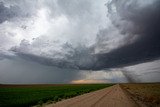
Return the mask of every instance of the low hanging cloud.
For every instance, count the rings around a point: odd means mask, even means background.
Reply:
[[[68,68],[84,70],[99,70],[107,68],[120,67],[131,65],[153,60],[158,59],[160,55],[160,40],[159,36],[160,32],[160,23],[159,21],[160,17],[159,10],[160,12],[159,0],[148,0],[144,1],[140,0],[116,0],[108,1],[103,0],[99,2],[87,0],[75,1],[71,1],[63,0],[59,1],[55,0],[55,1],[50,0],[44,1],[34,1],[33,3],[30,1],[23,1],[18,4],[17,1],[13,0],[14,1],[2,1],[0,7],[3,8],[1,14],[3,14],[1,18],[0,33],[4,38],[0,40],[2,44],[0,48],[3,51],[7,51],[18,56],[27,60],[34,61],[45,65],[54,66],[61,68]],[[21,13],[28,8],[24,15]],[[0,56],[4,56],[4,53]],[[104,5],[106,2],[106,6]]]
[[[159,82],[160,80],[159,78],[160,72],[159,68],[160,70],[159,64],[160,66],[160,60],[154,60],[156,61],[152,61],[139,64],[125,67],[121,69],[121,70],[124,75],[128,80],[130,82]]]
[[[150,2],[151,1],[146,1],[145,0],[146,4],[137,0],[133,1],[132,0],[126,1],[125,0],[119,1],[114,0],[109,4],[107,4],[110,9],[112,5],[113,6],[114,6],[116,12],[113,12],[115,11],[111,9],[108,11],[112,12],[110,17],[114,20],[112,20],[114,25],[121,30],[121,34],[128,35],[126,39],[123,41],[127,41],[128,43],[116,49],[115,49],[108,53],[100,54],[98,55],[98,59],[102,64],[97,66],[97,68],[114,67],[121,66],[125,66],[140,63],[145,62],[149,60],[154,60],[158,58],[159,58],[160,52],[160,32],[159,27],[160,29],[160,23],[159,18],[160,20],[160,15],[158,11],[160,10],[159,1],[157,0]],[[114,19],[115,18],[115,16],[118,16],[118,18]]]
[[[95,42],[96,35],[99,30],[99,27],[105,27],[105,18],[106,20],[105,11],[106,7],[104,5],[105,1],[101,1],[99,5],[95,2],[87,1],[70,1],[65,3],[65,4],[60,1],[52,1],[48,0],[48,1],[37,2],[39,7],[33,10],[38,12],[32,15],[32,17],[28,17],[24,19],[20,17],[17,17],[19,24],[16,19],[16,21],[12,21],[8,20],[2,23],[1,27],[5,32],[0,33],[7,39],[2,40],[3,44],[2,50],[11,52],[18,56],[31,61],[35,61],[45,65],[56,66],[62,68],[66,68],[81,69],[83,66],[86,70],[92,68],[95,58],[91,54],[93,51],[92,46]],[[71,5],[71,7],[67,7],[64,5]],[[93,13],[97,11],[101,13]],[[27,7],[32,9],[32,4],[31,7]],[[101,20],[97,20],[101,17]],[[79,8],[83,6],[80,10]],[[8,4],[11,2],[7,2]],[[46,26],[45,28],[44,30],[44,26]],[[10,35],[13,34],[13,36]],[[26,3],[28,2],[23,2]],[[13,4],[15,3],[10,3]]]
[[[51,66],[47,66],[34,62],[28,61],[18,57],[14,57],[14,60],[9,59],[5,59],[0,61],[0,84],[34,84],[32,83],[41,84],[47,84],[68,83],[73,80],[77,78],[78,78],[77,72],[78,72],[77,70],[69,69],[62,69],[55,67]]]

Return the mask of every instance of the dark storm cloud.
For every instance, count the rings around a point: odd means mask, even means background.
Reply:
[[[68,53],[63,55],[62,53],[57,52],[54,52],[53,56],[50,57],[46,55],[42,56],[43,55],[35,55],[31,53],[27,53],[27,50],[24,49],[26,49],[31,45],[26,42],[28,41],[22,40],[20,47],[12,47],[10,50],[10,51],[15,52],[16,55],[22,58],[30,61],[34,61],[45,65],[51,66],[55,66],[60,68],[64,68],[79,69],[89,69],[93,68],[94,64],[95,60],[96,62],[96,57],[94,57],[91,55],[90,54],[91,49],[88,49],[88,48],[84,46],[80,46],[75,48],[71,47],[73,46],[67,43],[63,44],[62,49],[62,50],[66,52],[68,51]],[[62,54],[63,57],[61,58],[56,57],[56,55],[60,55]]]
[[[14,57],[15,55],[7,51],[1,50],[0,51],[0,60],[2,60],[6,58],[9,59],[14,59]]]
[[[0,2],[0,23],[4,22],[4,21],[8,20],[17,16],[19,12],[19,8],[15,6],[11,6],[9,9],[9,7],[5,7],[3,2]]]
[[[14,6],[6,7],[3,2],[0,2],[0,23],[1,23],[7,20],[10,20],[17,17],[28,17],[29,15],[29,13],[25,13],[21,11],[21,8],[16,5]]]
[[[29,84],[33,83],[37,84],[41,83],[40,84],[46,83],[48,84],[61,83],[68,83],[78,77],[77,72],[76,70],[66,69],[60,69],[55,67],[49,66],[47,66],[33,62],[28,61],[20,58],[21,57],[15,57],[14,60],[10,59],[5,59],[0,61],[0,79],[0,83],[7,84],[18,84],[16,83],[23,84]]]
[[[113,0],[107,4],[108,11],[108,15],[106,16],[110,19],[112,23],[111,27],[102,29],[98,32],[95,45],[87,46],[83,40],[81,40],[84,46],[78,44],[80,40],[81,35],[83,36],[79,30],[75,29],[72,29],[76,26],[71,27],[72,32],[76,32],[78,38],[73,38],[69,36],[75,36],[75,34],[70,33],[61,31],[54,32],[52,33],[58,33],[54,35],[53,40],[60,36],[60,41],[56,43],[48,42],[47,37],[43,36],[42,35],[40,39],[36,38],[31,43],[28,41],[24,41],[22,40],[19,46],[13,46],[10,50],[14,52],[17,55],[25,59],[35,61],[47,65],[52,66],[56,66],[62,68],[68,68],[86,70],[98,70],[108,68],[119,67],[126,66],[143,62],[150,60],[158,59],[160,56],[160,19],[160,0],[155,0],[151,2],[148,0],[144,1],[140,0]],[[83,15],[87,17],[93,17],[92,14],[97,11],[91,11],[91,7],[93,8],[90,2],[83,2],[85,1],[77,2],[74,1],[70,2],[62,1],[58,1],[53,6],[48,3],[44,7],[49,6],[51,10],[53,8],[58,8],[56,11],[68,17],[62,17],[64,22],[69,23],[71,17],[71,24],[77,21],[78,17],[78,29],[82,29],[83,26],[88,22],[84,20],[80,21],[82,18],[79,16]],[[78,42],[76,45],[74,43],[67,43],[68,38],[70,38]],[[29,2],[28,5],[31,9],[30,10],[31,12],[33,5]],[[82,10],[81,8],[81,4],[86,4]],[[88,34],[88,30],[81,30],[87,34]],[[65,37],[61,36],[67,34],[69,34]],[[89,35],[90,39],[92,39],[92,35]],[[2,5],[3,8],[9,8]],[[98,51],[98,53],[95,52],[96,48]],[[51,18],[49,14],[47,18]],[[48,33],[49,36],[52,32]],[[89,43],[94,41],[88,41]],[[20,14],[21,12],[16,11]],[[44,10],[40,12],[45,12]],[[95,19],[97,20],[97,16]],[[88,27],[84,28],[87,29]],[[64,43],[63,38],[65,41]],[[60,35],[58,34],[60,32]]]
[[[138,8],[137,0],[136,1],[130,0],[128,1],[124,0],[120,1],[114,0],[107,6],[115,5],[117,13],[120,17],[122,19],[118,20],[112,20],[114,25],[119,29],[121,29],[121,33],[125,34],[127,32],[130,38],[137,36],[135,41],[132,43],[125,44],[125,45],[119,48],[112,50],[111,52],[97,55],[98,62],[97,60],[95,67],[92,69],[101,69],[111,67],[126,66],[139,63],[145,62],[149,60],[159,59],[160,55],[160,11],[160,1],[158,0],[157,0],[151,4],[143,7]],[[132,23],[134,27],[127,28],[125,27],[129,27],[124,23],[122,25],[120,21],[124,21]],[[133,4],[127,4],[131,2]],[[128,41],[128,39],[125,40]],[[115,13],[110,13],[113,14]]]

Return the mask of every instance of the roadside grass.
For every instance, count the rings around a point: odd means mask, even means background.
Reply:
[[[62,84],[60,85],[0,85],[0,107],[29,107],[35,105],[42,105],[42,104],[47,102],[48,103],[60,101],[60,100],[69,98],[73,97],[86,93],[108,87],[114,85],[112,84],[66,84],[62,85]]]
[[[141,83],[137,84],[122,84],[122,87],[128,91],[130,93],[138,100],[142,101],[143,102],[150,107],[153,107],[160,106],[160,83]]]

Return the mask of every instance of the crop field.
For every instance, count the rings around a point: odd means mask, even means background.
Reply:
[[[122,84],[121,86],[126,90],[133,96],[135,101],[140,101],[144,103],[149,107],[157,107],[157,106],[159,107],[160,105],[160,83],[140,83],[136,84]]]
[[[86,93],[97,90],[114,85],[112,84],[64,84],[66,85],[61,84],[57,85],[0,85],[0,107],[26,107],[35,105],[39,104],[40,105],[46,102],[51,101],[57,102],[58,101],[69,98]]]

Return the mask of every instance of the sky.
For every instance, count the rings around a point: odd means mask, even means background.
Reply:
[[[160,82],[160,14],[160,0],[82,0],[0,0],[0,84],[43,84],[66,83],[108,83],[131,82]]]

